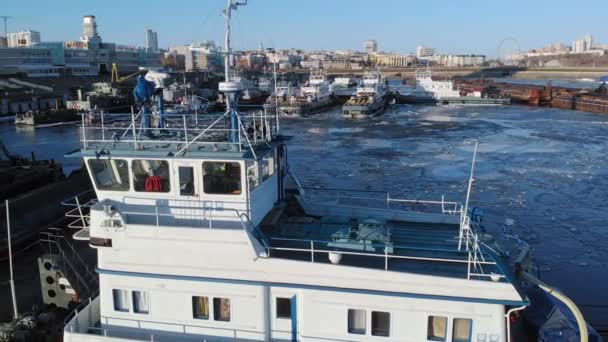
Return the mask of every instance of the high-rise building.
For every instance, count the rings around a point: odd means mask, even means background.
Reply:
[[[11,33],[7,34],[7,46],[12,48],[19,47],[30,47],[35,44],[40,42],[40,32],[36,31],[27,30],[23,30],[16,33]]]
[[[81,42],[87,43],[87,47],[94,48],[99,47],[101,43],[101,39],[97,32],[97,28],[96,17],[93,15],[87,15],[83,17]]]
[[[572,53],[584,53],[589,50],[593,49],[593,38],[591,35],[587,35],[581,39],[575,40],[572,44]]]
[[[150,29],[146,29],[146,50],[149,52],[158,52],[158,41],[157,32],[154,31]]]
[[[418,46],[416,50],[416,57],[419,58],[426,58],[431,57],[435,55],[435,49],[430,47],[420,46]]]
[[[378,52],[377,41],[375,40],[369,40],[364,43],[364,52],[369,54],[376,53]]]

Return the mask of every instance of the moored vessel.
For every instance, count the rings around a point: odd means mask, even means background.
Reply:
[[[510,341],[515,314],[531,305],[519,279],[510,270],[507,256],[484,231],[479,212],[469,206],[477,144],[464,202],[396,198],[388,194],[375,195],[369,191],[313,189],[303,187],[288,164],[287,149],[279,130],[278,114],[237,112],[240,87],[226,72],[226,80],[219,87],[227,97],[227,111],[220,115],[207,115],[195,122],[193,116],[167,116],[167,121],[183,124],[166,127],[163,135],[139,135],[146,113],[132,114],[128,128],[83,126],[82,149],[72,155],[84,158],[98,198],[83,205],[90,210],[77,219],[84,223],[73,235],[97,250],[100,291],[68,318],[63,341],[126,341],[146,339],[156,341],[277,341]],[[528,252],[518,259],[519,274],[529,270]],[[228,21],[239,3],[230,0],[225,12]],[[230,57],[228,28],[226,58]]]
[[[355,96],[351,97],[342,107],[342,115],[349,117],[368,117],[382,114],[388,104],[389,94],[385,81],[381,73],[377,71],[365,73],[362,80],[357,87]]]

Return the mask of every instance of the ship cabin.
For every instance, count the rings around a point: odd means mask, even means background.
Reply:
[[[98,252],[99,295],[85,301],[67,320],[63,341],[233,341],[394,341],[507,342],[508,310],[527,305],[497,251],[477,236],[476,219],[458,202],[398,198],[379,192],[304,188],[289,167],[276,116],[263,112],[232,115],[166,115],[156,128],[150,128],[144,114],[104,114],[82,123],[82,149],[71,154],[83,158],[95,189],[96,199],[83,204],[76,197],[73,217],[74,239],[87,241]]]

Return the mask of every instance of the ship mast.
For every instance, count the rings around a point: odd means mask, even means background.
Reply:
[[[231,81],[230,73],[231,41],[231,25],[232,11],[237,9],[240,6],[247,4],[247,0],[227,0],[227,6],[223,13],[226,18],[225,49],[225,82],[221,82],[218,89],[226,94],[226,111],[230,114],[231,130],[230,139],[232,143],[237,143],[239,132],[238,114],[237,110],[238,106],[238,99],[240,91],[240,83]]]

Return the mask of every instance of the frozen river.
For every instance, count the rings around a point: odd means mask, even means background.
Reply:
[[[433,107],[393,106],[385,115],[367,120],[349,120],[341,118],[338,108],[306,119],[282,119],[281,124],[282,133],[293,137],[288,142],[290,161],[293,169],[305,185],[332,188],[348,188],[389,191],[391,196],[436,200],[445,195],[447,200],[464,201],[473,148],[472,139],[480,141],[471,204],[483,208],[485,225],[490,233],[499,237],[509,221],[508,229],[531,245],[541,270],[541,279],[559,287],[580,304],[590,323],[603,330],[608,329],[608,293],[605,289],[608,280],[608,117],[571,111],[518,107]],[[39,158],[53,158],[63,162],[67,170],[78,166],[79,161],[74,159],[64,160],[62,154],[78,147],[79,131],[77,126],[18,131],[10,124],[0,124],[0,135],[12,152],[27,155],[34,150]]]

